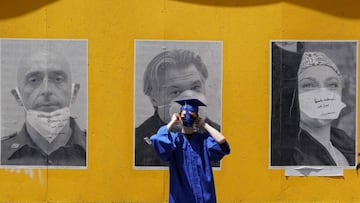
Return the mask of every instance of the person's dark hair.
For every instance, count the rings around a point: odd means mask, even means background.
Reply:
[[[152,91],[154,87],[154,83],[158,83],[159,81],[158,77],[161,72],[166,68],[174,67],[179,68],[185,68],[192,64],[194,65],[201,75],[202,75],[203,79],[207,79],[208,75],[207,68],[203,62],[200,56],[191,51],[182,49],[174,49],[176,50],[165,51],[159,54],[152,59],[148,65],[144,74],[143,81],[144,79],[143,90],[145,95],[150,96]]]

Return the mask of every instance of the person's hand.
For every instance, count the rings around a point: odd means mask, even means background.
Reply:
[[[179,122],[181,118],[179,114],[177,113],[175,113],[172,115],[171,122],[173,122],[177,124]]]
[[[167,129],[170,130],[173,126],[178,124],[179,123],[181,118],[179,114],[178,113],[174,113],[172,116],[170,121],[167,125]]]

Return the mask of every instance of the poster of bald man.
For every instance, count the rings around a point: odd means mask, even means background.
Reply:
[[[1,99],[1,167],[25,167],[70,168],[87,168],[87,138],[86,134],[87,122],[87,40],[10,39],[0,39]]]
[[[160,168],[169,165],[160,159],[151,145],[150,137],[155,134],[160,127],[167,124],[170,120],[173,113],[180,113],[180,105],[174,102],[182,98],[204,98],[206,106],[199,108],[198,115],[202,118],[210,125],[220,131],[221,125],[221,113],[222,107],[221,103],[222,73],[222,41],[216,41],[147,40],[146,40],[135,40],[134,98],[135,102],[134,109],[134,168],[139,169]],[[179,130],[181,126],[177,126],[178,128],[171,129],[174,131]],[[205,129],[200,128],[195,130],[203,131]],[[219,163],[214,163],[213,166],[219,166]]]

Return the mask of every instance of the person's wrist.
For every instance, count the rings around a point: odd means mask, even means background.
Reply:
[[[167,124],[167,129],[170,130],[173,126],[175,122],[172,120]]]

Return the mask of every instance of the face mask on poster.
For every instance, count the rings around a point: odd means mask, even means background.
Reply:
[[[337,119],[342,109],[346,106],[341,100],[340,95],[334,92],[330,91],[325,88],[320,88],[320,89],[308,91],[303,93],[299,94],[299,100],[300,110],[304,113],[309,117],[315,119]]]
[[[171,108],[171,104],[164,104],[166,105],[161,105],[157,106],[157,113],[160,118],[164,123],[168,123],[171,119],[171,116],[169,116],[169,109]]]
[[[71,102],[70,100],[69,107],[65,107],[54,111],[52,112],[46,112],[27,109],[24,104],[24,109],[26,113],[26,119],[29,124],[45,139],[48,141],[46,142],[52,143],[55,139],[61,132],[69,121],[70,119],[70,108]],[[17,87],[15,90],[19,96],[21,101],[23,102],[21,96],[20,92]],[[73,98],[75,84],[72,84],[72,88],[71,92],[72,92],[71,98]]]
[[[43,137],[50,143],[54,141],[54,140],[61,132],[69,121],[70,115],[70,111],[69,107],[66,107],[49,113],[47,112],[37,111],[31,110],[27,110],[26,114],[26,118],[29,124]]]

